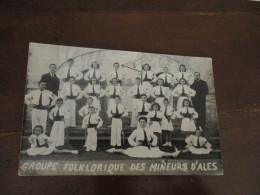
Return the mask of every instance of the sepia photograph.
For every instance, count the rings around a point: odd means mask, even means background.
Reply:
[[[22,131],[20,157],[18,172],[20,176],[61,175],[223,175],[217,110],[212,63],[215,61],[209,57],[196,57],[125,51],[53,45],[36,43],[30,43],[28,55],[27,76],[25,88],[23,126]]]

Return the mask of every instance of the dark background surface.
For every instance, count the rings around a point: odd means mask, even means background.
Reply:
[[[0,0],[0,62],[1,66],[0,77],[0,125],[0,184],[1,194],[109,194],[185,194],[189,193],[208,194],[259,194],[260,178],[259,164],[260,160],[260,129],[259,125],[260,113],[260,100],[259,96],[260,84],[259,54],[260,50],[260,2],[222,0],[222,1],[199,0],[195,2],[188,0],[163,1],[147,0],[121,1],[117,0],[105,1],[73,1],[63,0],[55,1],[47,0],[35,1],[23,0],[18,2],[13,0],[5,1]],[[17,171],[21,132],[25,83],[28,49],[29,42],[34,42],[63,45],[111,49],[148,52],[205,57],[212,57],[213,61],[216,93],[219,118],[220,132],[224,171],[224,176],[147,176],[81,177],[18,177]]]

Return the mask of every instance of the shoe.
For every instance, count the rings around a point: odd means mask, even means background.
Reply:
[[[167,141],[166,143],[161,146],[169,146]]]
[[[79,153],[78,150],[72,150],[72,154],[78,154]]]
[[[168,144],[169,147],[172,147],[172,145],[170,141]]]
[[[180,154],[181,151],[179,150],[175,147],[175,152],[173,154],[174,159],[176,157]]]
[[[115,149],[116,148],[111,148],[105,151],[109,153],[114,153]]]

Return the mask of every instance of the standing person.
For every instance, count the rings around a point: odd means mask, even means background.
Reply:
[[[180,151],[175,148],[175,152],[174,153],[164,152],[159,149],[158,144],[157,138],[149,128],[147,128],[147,118],[143,117],[139,118],[140,127],[132,132],[128,139],[129,144],[133,147],[126,149],[127,150],[111,148],[106,151],[109,153],[118,153],[137,158],[155,158],[168,157],[175,158],[179,155]]]
[[[70,114],[67,110],[63,105],[63,100],[62,98],[58,98],[56,101],[56,105],[55,108],[52,109],[49,114],[49,118],[54,121],[52,129],[50,135],[50,137],[53,141],[53,143],[55,147],[62,146],[64,145],[65,126],[65,121],[64,123],[65,118],[69,118]]]
[[[68,110],[70,113],[70,118],[67,120],[65,120],[65,125],[68,127],[76,127],[76,100],[78,100],[82,98],[82,92],[79,86],[75,84],[74,85],[75,79],[76,78],[72,76],[69,78],[69,82],[65,83],[62,90],[61,89],[61,93],[64,97],[65,100],[66,98],[66,106]]]
[[[87,73],[85,74],[84,79],[88,81],[89,81],[93,78],[96,78],[99,83],[106,80],[105,79],[105,78],[100,68],[100,64],[96,61],[95,61],[91,63],[91,67]]]
[[[112,79],[115,78],[117,79],[119,84],[122,85],[123,71],[122,71],[118,62],[115,62],[113,65],[113,69],[112,71],[108,73],[107,80],[111,83],[112,83]]]
[[[179,67],[179,71],[176,75],[176,79],[178,83],[180,79],[183,78],[186,80],[188,85],[190,86],[194,81],[194,79],[191,73],[187,72],[187,70],[184,64],[181,64]]]
[[[112,107],[111,105],[107,111],[107,114],[109,118],[112,118],[111,131],[111,140],[110,144],[114,149],[116,146],[121,147],[121,141],[122,125],[122,117],[126,117],[128,114],[128,113],[125,107],[120,103],[121,99],[120,96],[115,96],[114,102],[115,100],[115,102]]]
[[[194,120],[198,118],[198,114],[191,106],[191,104],[189,100],[188,99],[184,99],[183,102],[183,107],[179,109],[176,113],[176,115],[177,117],[182,119],[181,127],[181,131],[185,132],[186,133],[186,137],[188,137],[191,133],[196,131],[196,126]]]
[[[148,96],[148,90],[142,85],[141,84],[141,78],[137,77],[135,80],[135,82],[136,84],[127,90],[127,94],[131,97],[133,98],[132,105],[132,114],[131,127],[133,128],[137,127],[137,114],[134,109],[136,105],[140,102],[141,102],[141,95],[143,94],[147,94]]]
[[[139,118],[142,117],[146,117],[147,119],[147,116],[151,108],[151,104],[147,102],[147,96],[146,94],[142,94],[141,97],[141,101],[134,105],[134,109],[133,107],[134,112],[138,113],[137,116],[137,121],[139,121]],[[137,124],[137,128],[140,128],[140,126],[139,122]]]
[[[170,73],[169,74],[169,70],[168,66],[163,66],[163,72],[157,74],[157,79],[162,79],[164,81],[163,86],[166,87],[171,88],[174,84],[174,75]]]
[[[181,78],[178,85],[175,87],[172,93],[173,96],[178,98],[177,106],[177,110],[181,108],[183,103],[183,100],[186,99],[190,100],[190,96],[191,97],[195,96],[196,92],[197,91],[195,91],[188,86],[186,80],[183,78]]]
[[[196,94],[193,98],[192,96],[192,101],[194,108],[198,113],[199,116],[197,122],[197,126],[201,126],[204,131],[205,131],[206,127],[206,104],[205,106],[206,100],[206,96],[209,92],[207,82],[200,79],[200,74],[199,72],[195,72],[194,75],[195,79],[194,83],[190,86],[191,88],[192,89],[196,91]]]
[[[55,147],[51,138],[50,138],[44,134],[43,127],[40,125],[36,125],[33,130],[33,134],[28,138],[29,142],[31,145],[30,149],[29,149],[25,151],[21,151],[21,153],[26,153],[31,156],[44,155],[48,155],[52,153],[65,153],[78,154],[78,150],[60,150]]]
[[[69,66],[64,68],[59,72],[58,77],[62,79],[62,80],[66,82],[69,81],[70,77],[74,77],[76,79],[74,80],[79,80],[83,78],[83,75],[81,71],[77,69],[74,65],[74,60],[69,58],[67,62]]]
[[[151,96],[153,96],[155,98],[155,102],[156,102],[161,106],[163,106],[163,102],[164,98],[168,98],[169,94],[169,90],[168,87],[164,87],[163,84],[164,83],[163,78],[162,80],[161,78],[157,80],[158,86],[156,86],[152,89]]]
[[[115,78],[113,78],[112,81],[112,85],[107,87],[106,91],[106,95],[109,96],[108,107],[109,110],[109,107],[114,105],[115,103],[115,97],[118,96],[120,97],[120,99],[124,96],[126,92],[125,91],[119,84],[118,86],[118,80]]]
[[[171,139],[171,134],[173,131],[174,130],[173,125],[171,119],[175,119],[176,117],[174,113],[174,109],[170,106],[169,105],[169,101],[166,97],[164,100],[164,105],[165,106],[161,107],[161,111],[164,115],[164,118],[162,120],[162,124],[161,126],[163,134],[165,134],[166,141],[164,145],[163,143],[163,146],[167,146],[171,147],[172,146]]]
[[[95,78],[91,78],[91,79],[86,88],[84,89],[83,94],[86,98],[90,97],[95,101],[93,102],[96,106],[97,104],[98,110],[102,110],[101,109],[100,99],[99,98],[104,96],[105,95],[105,91],[102,89],[98,83],[97,79]]]
[[[141,71],[142,79],[142,85],[146,87],[149,92],[152,90],[153,86],[151,83],[152,82],[154,78],[154,74],[151,70],[151,65],[147,64],[143,64],[145,65],[142,65],[142,73]]]
[[[92,97],[88,97],[87,100],[86,105],[82,107],[79,111],[80,112],[78,112],[81,117],[84,117],[90,113],[90,107],[94,107],[95,109],[95,113],[99,115],[99,111],[100,111],[97,106],[98,105],[96,105],[92,102],[94,101]]]
[[[161,136],[162,131],[161,126],[162,119],[164,118],[163,114],[160,110],[160,105],[157,103],[153,103],[151,107],[152,107],[152,112],[151,110],[148,114],[148,119],[149,129],[157,136],[158,140]]]
[[[95,153],[97,146],[97,128],[99,128],[102,126],[103,122],[101,118],[95,112],[95,107],[92,106],[88,109],[90,109],[90,113],[86,116],[85,117],[82,122],[82,129],[88,128],[87,129],[87,137],[85,141],[86,151],[94,151]]]
[[[38,84],[39,89],[31,91],[25,96],[25,103],[31,107],[32,109],[31,115],[32,117],[32,128],[33,130],[36,125],[41,125],[43,128],[44,134],[46,130],[46,128],[48,111],[46,111],[55,105],[55,101],[57,97],[50,91],[48,90],[46,90],[46,83],[42,81],[41,80]]]
[[[45,82],[46,84],[46,90],[47,90],[51,91],[54,95],[58,96],[58,92],[60,83],[60,81],[55,72],[56,72],[56,64],[50,64],[49,67],[50,72],[42,75],[41,77],[41,81]]]

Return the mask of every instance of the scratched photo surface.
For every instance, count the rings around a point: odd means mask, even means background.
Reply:
[[[209,57],[195,57],[102,49],[52,45],[35,43],[29,43],[27,78],[25,86],[24,114],[21,143],[21,150],[18,174],[22,176],[47,175],[192,175],[223,175],[223,170],[221,158],[220,139],[218,131],[218,120],[212,63],[215,61]]]

